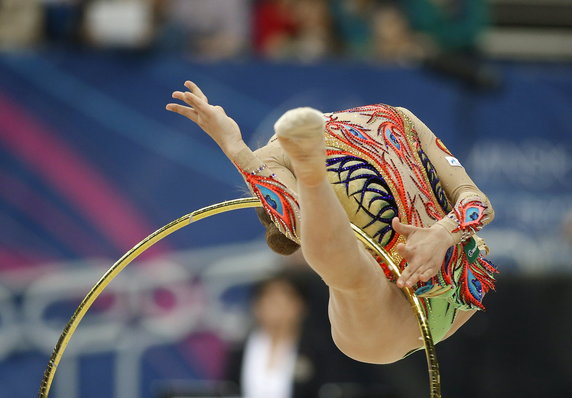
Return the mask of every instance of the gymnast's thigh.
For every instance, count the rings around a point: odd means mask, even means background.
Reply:
[[[358,361],[372,363],[391,363],[400,359],[411,350],[418,348],[422,343],[416,317],[403,293],[396,285],[388,281],[381,271],[365,285],[353,290],[339,290],[330,288],[329,314],[332,331],[332,336],[338,348],[348,356]]]

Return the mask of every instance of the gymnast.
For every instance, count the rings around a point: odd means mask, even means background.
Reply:
[[[253,152],[243,141],[239,125],[219,106],[213,106],[195,82],[186,81],[186,91],[175,91],[172,96],[185,104],[169,103],[166,108],[192,120],[213,139],[241,173],[252,192],[261,200],[264,210],[258,214],[267,229],[267,242],[271,248],[286,255],[300,247],[307,262],[329,287],[330,297],[328,310],[333,340],[340,350],[353,359],[370,363],[392,363],[423,347],[416,317],[400,288],[410,287],[420,297],[435,343],[452,335],[478,310],[484,309],[482,302],[485,293],[494,288],[495,267],[481,256],[481,251],[488,251],[483,241],[474,234],[494,218],[494,213],[489,201],[469,177],[460,163],[426,125],[407,109],[380,104],[362,106],[343,111],[323,114],[313,108],[299,108],[288,111],[275,123],[275,134],[265,146]],[[398,280],[394,280],[386,265],[359,242],[351,229],[350,222],[359,227],[387,251],[402,271]]]

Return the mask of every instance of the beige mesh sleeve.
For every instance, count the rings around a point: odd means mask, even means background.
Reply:
[[[434,166],[446,195],[454,209],[437,223],[446,229],[452,236],[455,243],[463,242],[471,236],[494,218],[494,211],[490,202],[486,195],[478,189],[461,164],[423,122],[407,109],[399,108],[399,110],[406,114],[414,125],[422,148]]]
[[[282,149],[276,137],[274,135],[266,145],[254,151],[255,156],[267,166],[271,172],[275,174],[278,179],[291,191],[294,193],[297,189],[297,183],[289,160]]]
[[[296,179],[291,169],[290,163],[285,156],[277,140],[273,138],[264,146],[254,151],[247,147],[241,150],[232,160],[241,173],[247,173],[267,177],[273,176],[284,184],[295,196],[296,184]]]
[[[298,228],[299,222],[299,208],[296,191],[296,180],[293,173],[287,165],[289,164],[279,144],[276,139],[271,139],[267,145],[253,152],[247,147],[241,150],[232,160],[243,176],[251,192],[259,198],[264,208],[281,232],[294,241],[299,242]]]

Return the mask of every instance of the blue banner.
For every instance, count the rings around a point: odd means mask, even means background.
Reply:
[[[490,256],[503,272],[570,272],[572,240],[572,65],[496,65],[503,85],[489,92],[473,92],[458,82],[418,68],[409,69],[341,63],[298,65],[249,62],[200,64],[172,56],[141,57],[85,53],[5,54],[0,57],[0,342],[0,396],[27,397],[35,394],[51,348],[75,305],[100,274],[135,243],[166,223],[202,206],[246,195],[242,179],[212,141],[189,121],[164,110],[172,91],[183,89],[183,81],[193,79],[203,88],[211,103],[221,105],[238,122],[249,146],[262,146],[271,134],[274,121],[285,111],[296,106],[312,106],[326,112],[379,102],[408,108],[421,118],[460,160],[481,190],[490,197],[497,217],[482,233],[492,251]],[[225,293],[257,278],[258,272],[275,261],[266,255],[261,242],[263,231],[252,211],[241,211],[182,232],[157,245],[134,270],[131,279],[118,284],[94,314],[95,319],[69,353],[70,361],[61,368],[67,384],[58,386],[53,396],[66,398],[107,396],[152,397],[151,380],[182,378],[201,379],[218,377],[226,343],[238,337],[224,334],[238,325],[245,325],[245,307],[229,309],[234,301]],[[248,268],[248,260],[233,270],[236,251],[249,251],[260,256],[260,267]],[[223,254],[227,254],[216,275],[207,271]],[[191,289],[179,286],[168,274],[197,285]],[[137,337],[138,341],[121,340],[125,351],[113,343],[125,335]],[[181,321],[181,307],[192,314],[186,322]],[[210,314],[200,313],[207,303],[217,309]],[[243,279],[227,283],[241,269]],[[123,365],[136,367],[136,373],[125,373]],[[178,374],[164,371],[170,362]]]

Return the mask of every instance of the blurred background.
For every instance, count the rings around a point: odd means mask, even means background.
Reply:
[[[444,397],[568,397],[572,386],[572,137],[572,0],[0,0],[0,398],[21,398],[37,395],[42,373],[61,330],[84,295],[112,263],[142,238],[174,219],[206,205],[246,195],[240,176],[209,139],[189,121],[163,110],[173,90],[180,90],[186,78],[199,83],[213,104],[221,104],[240,125],[248,145],[261,146],[272,133],[273,122],[288,108],[309,105],[328,112],[378,102],[407,107],[420,117],[450,148],[494,205],[497,219],[481,233],[492,250],[490,257],[501,270],[496,292],[486,298],[487,311],[474,317],[459,333],[438,347]],[[253,284],[282,269],[297,270],[305,287],[307,300],[300,347],[294,375],[295,397],[346,398],[403,398],[429,396],[425,355],[419,352],[394,365],[378,366],[356,363],[338,352],[331,341],[326,313],[327,292],[320,280],[308,272],[301,257],[277,257],[265,246],[263,229],[250,209],[205,220],[164,240],[128,267],[93,305],[64,355],[50,395],[57,398],[96,397],[147,398],[229,396],[238,394],[228,370],[235,353],[253,327],[251,293]]]

